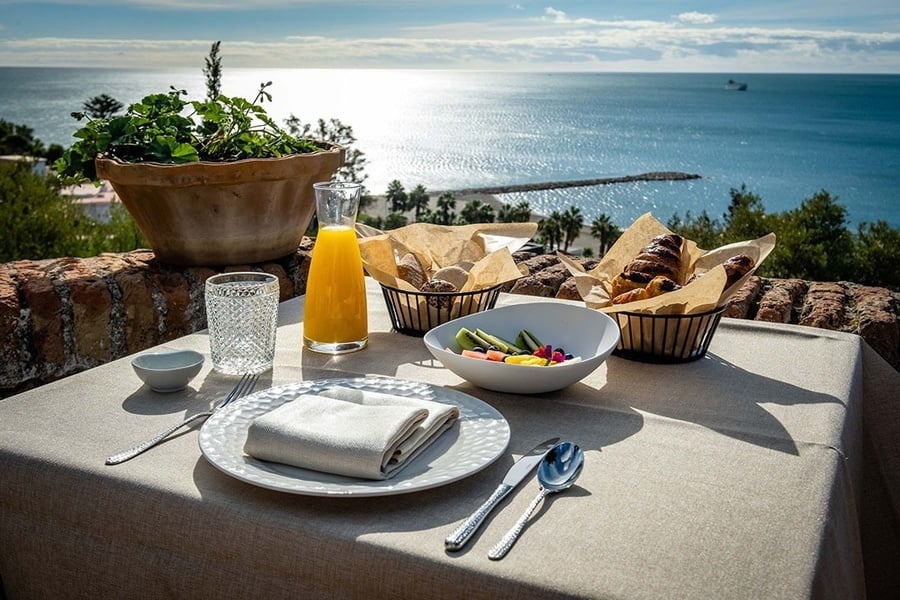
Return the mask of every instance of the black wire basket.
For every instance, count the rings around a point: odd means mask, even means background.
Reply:
[[[706,353],[725,308],[724,306],[706,312],[687,315],[660,315],[629,312],[608,313],[618,324],[621,334],[619,342],[613,354],[620,357],[637,361],[657,363],[684,363],[702,358]]]
[[[398,332],[409,335],[421,336],[434,327],[454,319],[493,308],[499,296],[501,285],[476,291],[462,292],[411,292],[380,284],[393,327]]]

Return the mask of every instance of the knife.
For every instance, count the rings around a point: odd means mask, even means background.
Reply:
[[[445,540],[445,549],[449,551],[457,551],[462,549],[494,507],[520,483],[524,480],[541,461],[547,452],[555,446],[560,440],[557,436],[541,443],[520,458],[507,472],[502,482],[488,499],[452,533]]]

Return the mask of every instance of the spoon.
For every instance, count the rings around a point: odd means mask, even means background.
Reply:
[[[541,486],[541,490],[516,523],[488,553],[488,557],[493,560],[500,560],[506,555],[515,543],[532,513],[545,497],[551,494],[565,490],[572,486],[581,473],[584,462],[584,454],[577,444],[569,442],[562,442],[549,451],[545,456],[538,468],[537,478]]]

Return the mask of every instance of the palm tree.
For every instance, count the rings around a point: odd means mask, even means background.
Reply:
[[[613,243],[620,237],[622,233],[619,227],[613,223],[608,215],[602,213],[594,219],[591,225],[590,234],[592,237],[599,240],[598,254],[602,256],[606,254]]]
[[[390,212],[404,212],[407,208],[408,199],[407,194],[402,184],[399,180],[394,180],[390,182],[387,190],[385,196],[390,208]]]
[[[436,203],[436,210],[429,215],[429,221],[436,224],[445,225],[452,225],[456,219],[455,206],[456,208],[456,200],[452,193],[446,192],[440,195]]]
[[[575,206],[569,206],[560,218],[560,225],[563,236],[563,252],[568,252],[570,246],[581,233],[584,223],[584,217],[579,208]]]
[[[414,210],[415,220],[416,222],[420,221],[422,216],[428,213],[430,198],[423,184],[418,184],[413,190],[409,192],[407,202],[407,209]]]
[[[531,220],[531,212],[529,203],[526,201],[522,201],[514,206],[510,204],[504,204],[498,212],[497,221],[503,223],[528,222]]]
[[[459,218],[465,223],[471,224],[476,223],[492,223],[495,219],[494,209],[491,205],[482,203],[479,199],[474,199],[466,204],[462,210]]]
[[[563,231],[561,225],[561,221],[562,217],[559,212],[554,210],[549,216],[539,221],[537,236],[539,241],[547,246],[549,251],[553,251],[561,242],[563,238]]]

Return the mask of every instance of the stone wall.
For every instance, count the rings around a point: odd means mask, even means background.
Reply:
[[[206,327],[204,284],[207,277],[220,271],[262,270],[280,277],[282,301],[304,293],[312,241],[305,238],[297,253],[281,260],[255,265],[238,265],[222,269],[197,267],[181,268],[159,264],[150,251],[103,255],[86,259],[66,258],[38,261],[25,260],[0,265],[0,398],[126,356]],[[881,288],[867,287],[845,282],[809,282],[798,280],[771,280],[753,277],[730,303],[725,314],[730,317],[819,327],[859,334],[894,367],[900,369],[900,295]],[[506,286],[506,292],[580,300],[569,272],[554,255],[534,256],[522,252],[515,255],[524,277]],[[596,263],[585,259],[588,270]]]

